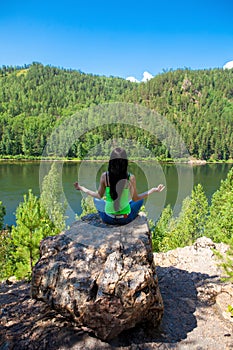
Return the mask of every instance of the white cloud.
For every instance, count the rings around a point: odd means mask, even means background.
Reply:
[[[151,80],[153,78],[153,74],[152,76],[149,72],[145,71],[143,74],[142,82],[145,82]]]
[[[233,61],[230,61],[226,63],[223,67],[223,69],[229,69],[233,68]]]
[[[135,77],[131,76],[129,77],[127,77],[126,80],[133,82],[135,82],[139,83],[139,82]]]
[[[152,79],[153,78],[153,74],[152,76],[149,72],[146,71],[143,73],[143,77],[141,81],[142,82],[146,82]],[[140,81],[135,78],[136,77],[131,76],[129,77],[127,77],[126,80],[128,80],[132,82],[136,82],[139,83]]]

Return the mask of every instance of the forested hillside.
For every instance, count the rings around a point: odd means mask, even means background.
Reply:
[[[233,70],[225,70],[219,69],[194,71],[186,69],[166,72],[158,75],[146,83],[132,83],[121,78],[96,76],[76,71],[47,66],[37,63],[22,67],[1,67],[0,73],[0,156],[40,156],[53,127],[83,108],[107,102],[125,102],[140,104],[156,111],[176,125],[183,138],[190,153],[194,158],[217,160],[227,160],[233,158]],[[110,138],[117,132],[124,138],[127,131],[127,138],[137,139],[156,156],[162,158],[167,158],[169,155],[155,138],[134,128],[127,130],[112,127],[107,133],[102,127],[79,140],[69,153],[70,157],[82,158],[91,146]]]
[[[213,69],[215,70],[181,70],[171,71],[157,76],[145,84],[139,84],[133,93],[129,92],[127,98],[133,102],[137,101],[158,112],[165,116],[176,125],[182,136],[191,155],[201,159],[212,159],[216,160],[233,158],[233,70]]]

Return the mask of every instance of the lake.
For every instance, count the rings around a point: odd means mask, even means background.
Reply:
[[[136,175],[138,193],[143,192],[150,188],[162,183],[166,185],[166,190],[161,193],[154,193],[146,200],[145,204],[148,215],[152,220],[157,220],[165,206],[169,203],[174,209],[175,214],[178,215],[184,198],[191,193],[193,186],[199,183],[201,183],[210,202],[213,193],[219,188],[221,181],[225,179],[229,170],[233,164],[209,164],[192,166],[187,164],[161,164],[155,161],[148,161],[144,162],[137,161],[129,163],[129,171]],[[50,166],[50,162],[14,162],[10,161],[6,162],[2,161],[0,164],[0,200],[6,208],[6,214],[4,224],[10,225],[15,224],[15,214],[17,206],[23,201],[23,195],[27,193],[30,188],[36,196],[40,196],[40,176],[47,172]],[[97,188],[101,172],[107,170],[107,161],[93,162],[89,161],[77,162],[63,162],[61,173],[61,181],[64,193],[68,203],[67,216],[67,225],[70,225],[75,219],[75,215],[81,213],[81,204],[82,194],[74,189],[73,184],[78,178],[81,184],[94,190]]]

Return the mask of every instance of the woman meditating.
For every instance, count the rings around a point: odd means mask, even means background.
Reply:
[[[101,218],[105,223],[113,225],[124,225],[135,219],[143,203],[143,199],[155,192],[161,192],[166,187],[161,184],[147,191],[140,194],[137,193],[136,184],[136,177],[132,174],[128,173],[128,161],[126,153],[124,149],[118,147],[112,151],[110,158],[107,172],[102,173],[98,190],[97,192],[90,190],[76,182],[74,183],[74,187],[93,197],[95,206]],[[105,195],[106,200],[101,198]],[[128,201],[130,196],[132,200]]]

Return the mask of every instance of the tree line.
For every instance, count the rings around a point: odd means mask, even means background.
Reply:
[[[146,83],[133,83],[121,78],[98,76],[74,70],[70,70],[35,63],[21,67],[1,67],[0,73],[0,157],[12,156],[33,157],[40,157],[53,129],[61,124],[75,113],[91,107],[106,103],[117,102],[130,103],[143,106],[158,113],[174,125],[184,141],[191,156],[195,158],[215,161],[233,159],[233,70],[214,69],[210,70],[197,70],[181,69],[165,72],[156,76]],[[97,127],[73,142],[66,156],[80,159],[84,158],[91,148],[95,147],[102,142],[115,138],[135,140],[148,149],[153,156],[162,159],[166,159],[172,156],[164,145],[151,134],[141,129],[117,125]]]

